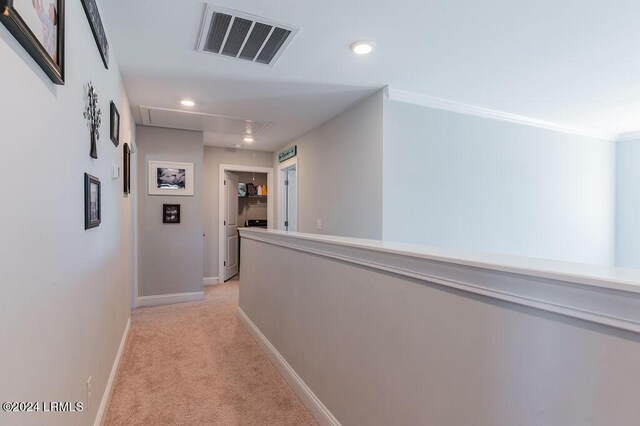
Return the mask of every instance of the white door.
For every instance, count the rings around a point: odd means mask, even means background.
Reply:
[[[225,192],[225,208],[224,227],[225,231],[224,256],[224,272],[225,270],[224,282],[238,274],[238,246],[239,242],[238,229],[238,177],[231,173],[225,171],[225,180],[224,184]]]

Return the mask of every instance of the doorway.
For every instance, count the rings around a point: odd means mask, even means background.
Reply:
[[[281,164],[278,168],[279,194],[278,224],[277,229],[287,231],[297,232],[297,210],[298,204],[297,195],[298,179],[297,160],[295,158]]]
[[[271,194],[269,188],[273,188],[273,169],[265,167],[220,164],[219,174],[219,251],[218,256],[220,281],[225,282],[238,275],[240,264],[240,245],[239,228],[258,222],[268,229],[273,228],[273,206]],[[246,192],[250,182],[257,191],[250,194]],[[242,195],[239,195],[239,188]]]

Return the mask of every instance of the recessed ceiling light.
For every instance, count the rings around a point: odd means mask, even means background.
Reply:
[[[180,104],[187,107],[191,107],[195,106],[195,102],[194,101],[185,99],[186,100],[181,100]]]
[[[370,53],[374,50],[376,46],[375,42],[368,40],[361,40],[355,42],[351,44],[350,48],[355,54],[360,55],[365,55]]]
[[[242,145],[240,144],[236,144],[234,145],[236,149],[238,149],[242,148]]]
[[[244,142],[249,143],[253,143],[255,139],[251,136],[245,136],[244,138]]]

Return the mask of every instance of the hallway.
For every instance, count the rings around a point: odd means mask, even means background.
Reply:
[[[133,312],[131,329],[105,425],[258,425],[262,424],[283,425],[312,425],[316,422],[249,334],[237,319],[239,281],[234,281],[221,285],[205,287],[205,301],[139,309]]]

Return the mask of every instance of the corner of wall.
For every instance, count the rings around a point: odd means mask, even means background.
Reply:
[[[640,268],[640,249],[638,245],[640,238],[640,191],[640,167],[640,138],[625,140],[617,142],[615,150],[616,165],[615,170],[615,215],[616,219],[615,240],[615,262],[616,266],[628,268]]]

